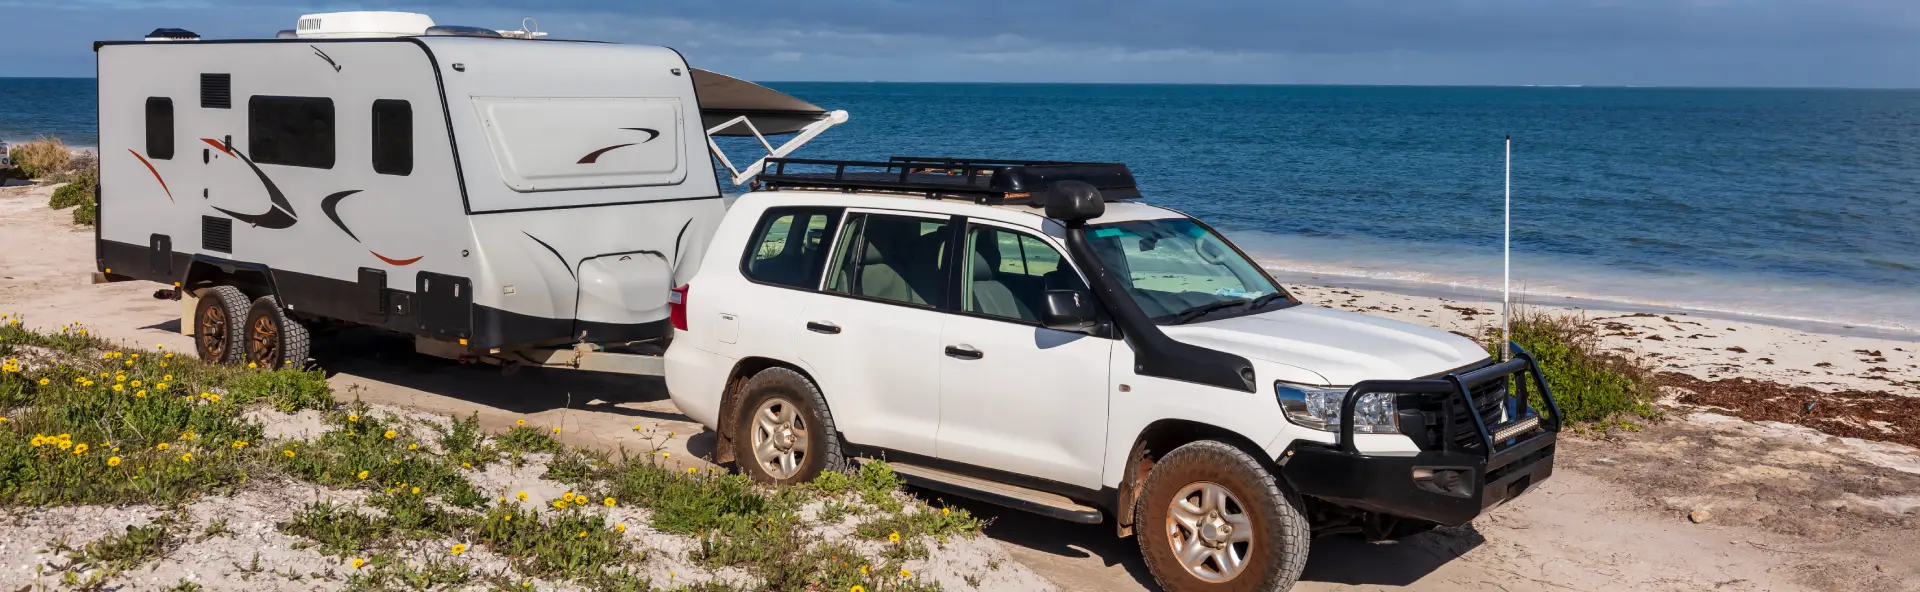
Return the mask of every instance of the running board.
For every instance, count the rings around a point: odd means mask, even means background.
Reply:
[[[943,493],[965,497],[1010,508],[1083,524],[1101,524],[1104,520],[1103,514],[1098,509],[1078,503],[1064,496],[995,481],[986,480],[937,469],[888,461],[891,468],[909,484]]]

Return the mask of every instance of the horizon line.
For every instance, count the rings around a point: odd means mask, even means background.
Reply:
[[[751,81],[758,83],[884,84],[1021,85],[1140,86],[1282,86],[1305,87],[1392,87],[1415,88],[1530,88],[1553,89],[1639,89],[1662,90],[1848,90],[1871,91],[1909,91],[1920,90],[1920,86],[1900,87],[1854,86],[1823,86],[1665,85],[1534,83],[1528,84],[1460,83],[1419,84],[1415,83],[1318,83],[1296,82],[1164,82],[1142,81],[975,81],[953,80],[901,80],[760,79]],[[97,80],[97,76],[0,76],[0,80]]]

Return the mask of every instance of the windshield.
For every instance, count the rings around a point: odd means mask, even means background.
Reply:
[[[1124,284],[1129,295],[1155,323],[1181,323],[1214,313],[1247,312],[1259,308],[1296,303],[1279,286],[1221,237],[1190,218],[1126,221],[1087,227],[1088,242],[1103,263]]]

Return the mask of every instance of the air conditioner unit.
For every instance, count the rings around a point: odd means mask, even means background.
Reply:
[[[416,13],[383,11],[342,12],[301,15],[294,30],[296,36],[302,38],[358,38],[416,36],[425,34],[435,23],[428,15]]]

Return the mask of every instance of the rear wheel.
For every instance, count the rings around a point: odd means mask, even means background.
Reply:
[[[238,362],[241,358],[242,344],[245,340],[244,324],[249,308],[250,301],[245,294],[235,287],[222,285],[202,290],[199,295],[193,321],[194,325],[196,352],[203,361],[220,364]]]
[[[823,397],[810,379],[788,368],[774,367],[755,374],[742,388],[745,394],[733,441],[737,462],[743,473],[760,482],[779,484],[795,484],[809,482],[826,470],[841,470],[845,465],[835,428]]]
[[[245,361],[263,368],[298,367],[305,364],[310,354],[311,339],[307,327],[296,319],[288,317],[272,295],[255,300],[246,317],[245,328],[246,335],[244,357]]]
[[[1257,459],[1238,448],[1220,441],[1199,441],[1174,449],[1154,463],[1136,506],[1138,541],[1149,569],[1162,588],[1171,592],[1206,591],[1283,591],[1291,588],[1304,568],[1309,543],[1308,526],[1296,499],[1279,488],[1275,476]]]

